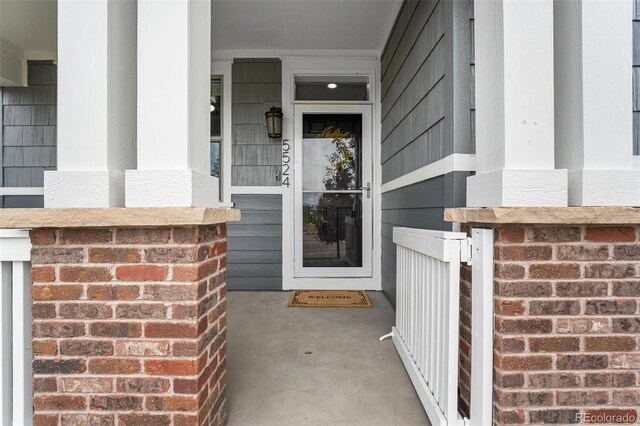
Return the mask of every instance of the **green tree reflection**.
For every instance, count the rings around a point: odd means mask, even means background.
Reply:
[[[331,138],[335,149],[332,154],[328,156],[328,163],[323,181],[326,190],[339,190],[354,189],[356,183],[357,163],[357,142],[350,132],[343,132],[338,128],[329,127],[324,129],[318,138]],[[345,227],[344,218],[353,215],[355,201],[352,195],[336,193],[323,193],[319,198],[313,219],[319,240],[327,244],[338,243],[337,250],[337,257],[340,257],[339,241],[345,239]]]

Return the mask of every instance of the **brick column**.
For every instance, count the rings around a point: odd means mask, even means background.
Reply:
[[[109,229],[104,228],[38,229],[31,232],[32,253],[34,425],[218,425],[226,422],[226,268],[226,225],[207,226]]]
[[[640,341],[640,247],[638,226],[501,226],[497,227],[495,249],[495,286],[494,421],[500,424],[527,423],[622,423],[624,419],[637,421],[640,402]]]

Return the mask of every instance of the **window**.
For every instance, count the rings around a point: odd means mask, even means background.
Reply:
[[[220,76],[214,76],[211,78],[210,105],[210,161],[211,175],[221,179],[221,159],[220,150],[222,139],[222,80]],[[222,187],[220,193],[222,193]]]
[[[318,76],[296,76],[295,81],[295,100],[301,101],[368,101],[370,89],[368,77],[364,76]]]
[[[232,207],[231,196],[231,153],[232,127],[231,123],[232,61],[211,61],[210,93],[210,174],[219,179],[219,190],[221,207]]]

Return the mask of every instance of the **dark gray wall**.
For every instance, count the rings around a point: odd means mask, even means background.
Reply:
[[[634,155],[640,155],[640,0],[634,0],[633,28],[633,96],[633,137]]]
[[[468,172],[453,172],[448,174],[384,193],[382,199],[382,288],[384,293],[394,306],[396,298],[396,248],[393,242],[393,227],[397,226],[426,229],[451,230],[451,223],[444,221],[444,208],[465,205],[466,178],[470,176]]]
[[[282,290],[282,199],[281,195],[233,195],[232,200],[242,212],[242,217],[240,223],[229,223],[228,228],[228,261],[227,270],[229,290]]]
[[[471,65],[471,1],[456,1],[406,0],[401,9],[382,56],[382,178],[385,183],[432,163],[454,153],[472,153],[474,149],[472,139],[472,101],[469,95],[473,92]],[[465,205],[466,178],[469,172],[454,172],[384,193],[382,199],[382,283],[384,294],[395,304],[395,286],[396,250],[392,240],[393,226],[450,230],[452,225],[443,220],[444,208]]]
[[[474,0],[469,0],[469,30],[470,74],[469,96],[470,102],[470,126],[471,132],[470,137],[471,147],[470,145],[471,152],[475,152],[475,49],[474,45],[475,41],[474,32]]]
[[[431,1],[406,1],[401,10],[397,21],[381,59],[382,85],[382,179],[384,183],[445,157],[444,119],[445,115],[445,56],[443,2]]]
[[[0,181],[0,186],[9,187],[43,187],[43,170],[54,170],[56,166],[56,66],[50,62],[38,61],[30,61],[28,65],[28,87],[2,87],[2,151],[0,155],[2,170]],[[42,197],[26,196],[4,196],[0,207],[41,207],[43,203]]]
[[[281,148],[282,144],[281,139],[269,139],[266,130],[265,112],[273,106],[281,107],[281,63],[279,59],[235,59],[232,69],[232,132],[233,136],[232,153],[232,185],[243,186],[275,186],[281,183],[275,178],[280,171],[282,158]]]

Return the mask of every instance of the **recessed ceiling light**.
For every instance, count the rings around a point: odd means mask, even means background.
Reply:
[[[337,84],[333,83],[329,83],[327,86],[328,88],[333,89],[337,88]]]

